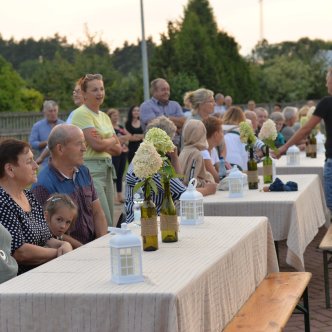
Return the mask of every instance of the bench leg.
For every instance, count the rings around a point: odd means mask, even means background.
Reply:
[[[328,251],[324,250],[323,253],[323,262],[324,274],[324,278],[325,294],[326,308],[330,308],[330,297],[329,280],[328,261]]]
[[[297,314],[303,314],[304,316],[304,318],[305,332],[310,332],[310,324],[309,305],[308,292],[308,288],[307,286],[302,296],[302,301],[296,305],[296,309],[299,311],[295,311],[292,313]]]
[[[277,257],[278,265],[280,266],[279,252],[279,248],[278,243],[277,241],[274,241],[275,248]]]
[[[308,287],[307,287],[304,292],[303,297],[303,305],[306,310],[304,313],[304,314],[305,332],[310,332],[310,323],[309,306],[308,291]]]

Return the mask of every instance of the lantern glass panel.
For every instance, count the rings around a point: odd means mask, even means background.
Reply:
[[[229,189],[231,193],[241,193],[243,189],[243,183],[242,179],[231,179],[229,182],[230,189]]]

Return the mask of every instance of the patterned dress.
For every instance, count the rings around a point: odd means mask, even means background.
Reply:
[[[51,233],[44,217],[42,208],[29,190],[25,190],[24,192],[30,204],[31,208],[29,212],[24,211],[4,190],[1,186],[0,189],[0,223],[8,230],[12,237],[11,254],[12,254],[19,248],[26,243],[32,244],[44,247],[47,241],[52,237]],[[28,271],[36,266],[26,265],[19,264],[19,274]]]

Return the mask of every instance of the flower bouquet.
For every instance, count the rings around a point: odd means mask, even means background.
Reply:
[[[141,209],[141,233],[143,240],[143,250],[148,251],[153,251],[158,249],[158,237],[157,214],[156,207],[151,198],[152,189],[156,194],[158,191],[157,186],[153,179],[153,177],[161,167],[163,162],[159,154],[152,143],[143,141],[140,145],[133,159],[133,166],[135,175],[142,179],[142,180],[135,185],[134,190],[135,193],[140,187],[144,187],[144,200]]]
[[[164,195],[160,211],[160,225],[163,242],[176,242],[178,239],[178,231],[177,212],[171,195],[170,186],[170,179],[181,176],[175,173],[175,171],[166,153],[174,152],[175,147],[167,133],[159,128],[151,128],[147,133],[144,140],[147,142],[152,143],[160,155],[163,161],[162,167],[158,171],[161,177],[161,181],[164,189]]]
[[[271,158],[270,159],[269,151],[270,147],[277,155],[278,151],[278,150],[275,145],[275,141],[277,137],[277,131],[276,127],[275,122],[270,119],[268,119],[263,125],[259,133],[258,137],[264,142],[266,146],[266,150],[265,157],[263,161],[263,173],[264,183],[272,183],[273,181],[273,162]]]
[[[248,179],[248,185],[249,189],[258,189],[258,176],[257,163],[255,159],[254,158],[254,145],[256,142],[256,137],[253,130],[252,125],[245,121],[239,124],[240,138],[241,142],[245,144],[246,144],[246,148],[247,152],[249,149],[248,169],[247,173]]]

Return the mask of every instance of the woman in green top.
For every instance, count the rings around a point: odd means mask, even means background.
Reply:
[[[113,189],[113,185],[114,169],[112,163],[112,155],[119,155],[121,152],[121,145],[116,135],[110,119],[106,113],[100,111],[100,107],[104,100],[105,93],[102,75],[98,74],[87,74],[81,81],[81,89],[84,100],[83,105],[78,108],[73,112],[72,123],[82,129],[84,134],[87,145],[87,149],[84,156],[85,164],[90,170],[94,183],[97,192],[106,217],[108,221],[109,225],[113,226],[113,210],[114,206]]]

